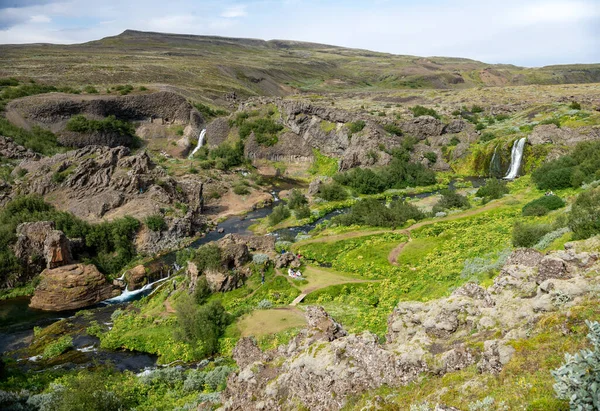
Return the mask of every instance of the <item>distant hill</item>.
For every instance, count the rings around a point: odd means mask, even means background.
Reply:
[[[488,86],[583,83],[600,82],[600,65],[568,65],[537,68],[524,68],[511,65],[494,65],[463,58],[404,56],[312,43],[281,40],[263,40],[146,32],[127,30],[119,35],[77,45],[32,44],[26,45],[0,45],[0,53],[3,57],[0,66],[0,77],[12,76],[29,77],[54,84],[110,86],[129,83],[141,85],[153,84],[175,89],[194,98],[219,99],[226,93],[234,91],[240,96],[261,95],[284,95],[300,92],[320,93],[333,92],[374,91],[411,88],[424,88],[449,89]]]

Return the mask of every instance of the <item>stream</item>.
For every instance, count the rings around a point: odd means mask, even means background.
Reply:
[[[83,316],[76,316],[77,311],[51,312],[36,310],[29,308],[30,297],[20,297],[12,299],[0,301],[0,351],[5,353],[27,347],[33,341],[33,327],[45,327],[59,320],[67,318],[73,323],[84,321]],[[96,362],[112,362],[118,369],[136,372],[156,366],[156,357],[145,353],[106,350],[99,348],[99,339],[83,333],[72,340],[77,354],[74,361],[80,366]],[[274,206],[279,204],[278,192],[273,192],[274,202],[268,206],[251,211],[243,216],[233,216],[218,224],[217,229],[210,231],[200,238],[191,243],[188,247],[197,248],[207,243],[219,240],[229,234],[252,234],[249,227],[270,214]],[[126,291],[120,296],[86,309],[91,313],[87,321],[94,320],[101,324],[112,326],[111,314],[116,310],[151,293],[155,284],[167,279],[163,278],[137,291],[131,292]],[[344,208],[330,212],[312,223],[300,226],[281,229],[272,233],[276,238],[287,239],[302,234],[307,234],[318,225],[338,215],[348,212],[350,208]],[[172,251],[159,258],[160,262],[175,268],[176,252]],[[425,198],[440,193],[438,191],[400,196],[393,198]],[[472,183],[473,187],[478,187],[483,184],[484,179],[478,178],[463,179]],[[22,359],[14,358],[23,363],[35,363],[36,358]],[[72,368],[75,364],[66,364]],[[449,188],[455,185],[452,181]]]

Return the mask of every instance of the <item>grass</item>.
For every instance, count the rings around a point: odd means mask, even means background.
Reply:
[[[244,337],[252,335],[256,337],[279,333],[292,328],[302,328],[306,323],[303,313],[297,309],[285,308],[276,308],[268,310],[256,310],[241,318],[237,324],[242,337]]]
[[[313,175],[320,176],[332,176],[336,174],[338,170],[338,159],[321,154],[319,150],[313,148],[313,153],[314,159],[313,163],[309,166],[308,172]]]

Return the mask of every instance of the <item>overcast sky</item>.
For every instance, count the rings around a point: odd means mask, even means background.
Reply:
[[[0,0],[0,43],[80,43],[118,34],[126,29],[179,33],[274,39],[301,40],[401,54],[424,56],[446,56],[471,58],[490,63],[507,63],[528,66],[574,63],[600,63],[600,0],[453,0],[449,1],[435,0],[408,1],[400,0],[336,0],[330,1],[308,0],[249,0],[245,1],[213,0]]]

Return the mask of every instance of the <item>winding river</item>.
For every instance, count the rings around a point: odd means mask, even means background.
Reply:
[[[69,318],[70,322],[80,321],[76,311],[60,312],[47,312],[28,308],[30,297],[20,297],[12,299],[0,301],[0,351],[7,352],[27,347],[32,341],[34,327],[44,327],[64,318]],[[99,339],[81,334],[73,340],[74,347],[78,354],[77,363],[81,365],[89,364],[95,361],[102,362],[110,361],[116,365],[118,369],[137,372],[156,365],[156,357],[147,354],[125,351],[112,351],[99,348]],[[219,240],[228,234],[252,234],[249,227],[270,214],[274,206],[280,203],[276,193],[274,193],[274,203],[252,211],[243,216],[232,216],[218,225],[218,230],[213,230],[191,243],[188,247],[197,248],[206,243]],[[87,309],[92,319],[108,326],[112,324],[110,316],[116,309],[145,296],[153,292],[153,287],[146,287],[142,290],[129,293]],[[281,239],[294,238],[299,234],[307,234],[318,225],[348,211],[349,207],[332,211],[310,224],[278,230],[271,234]],[[161,257],[161,262],[171,266],[175,265],[176,252],[170,252]],[[424,198],[437,194],[438,191],[424,193],[405,195],[394,198]],[[468,178],[475,188],[480,186],[484,180],[479,178]],[[25,359],[19,358],[20,362],[35,362],[36,359]],[[452,181],[450,187],[455,186]]]

